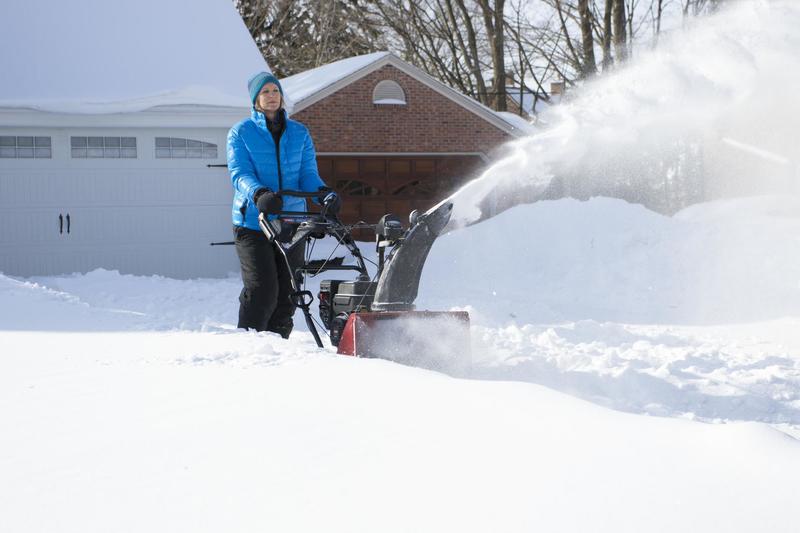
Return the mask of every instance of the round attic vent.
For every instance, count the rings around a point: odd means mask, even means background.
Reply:
[[[402,88],[397,82],[390,80],[383,80],[377,83],[373,91],[373,103],[381,105],[405,105],[406,101],[405,94]]]

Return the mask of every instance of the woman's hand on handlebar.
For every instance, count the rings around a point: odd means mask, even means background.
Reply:
[[[340,211],[342,203],[341,199],[336,192],[326,187],[319,190],[319,201],[323,208],[324,213],[336,216]]]
[[[281,212],[283,208],[283,201],[281,195],[265,188],[258,191],[253,195],[259,212],[266,214],[276,214]]]

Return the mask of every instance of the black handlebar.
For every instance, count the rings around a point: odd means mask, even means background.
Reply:
[[[303,191],[291,190],[280,190],[274,194],[281,195],[290,196],[302,198],[317,198],[324,195],[326,193],[322,191],[307,192]]]
[[[321,198],[333,191],[326,188],[311,192],[286,189],[278,191],[274,194],[279,195],[310,199],[317,199],[321,207],[321,212],[303,211],[290,212],[282,211],[274,214],[283,217],[322,216],[328,219],[338,220],[338,212],[330,212],[328,206],[324,205]]]

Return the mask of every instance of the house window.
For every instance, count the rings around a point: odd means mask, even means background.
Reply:
[[[381,80],[375,87],[373,91],[373,104],[382,105],[406,105],[406,99],[404,91],[398,83],[392,80]]]
[[[217,145],[215,144],[184,138],[160,137],[156,137],[155,142],[155,154],[156,158],[188,158],[217,159]]]
[[[137,145],[135,137],[110,137],[88,136],[75,136],[71,138],[71,158],[137,158]]]
[[[396,195],[413,196],[421,196],[430,197],[436,195],[436,182],[433,180],[422,180],[418,179],[405,184],[394,190],[392,194]]]
[[[380,190],[367,183],[357,180],[337,180],[336,185],[336,189],[345,195],[356,196],[375,196],[380,195]]]
[[[51,136],[0,136],[0,158],[52,158]]]

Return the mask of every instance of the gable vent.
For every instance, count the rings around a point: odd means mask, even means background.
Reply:
[[[376,85],[373,91],[373,103],[381,105],[406,105],[406,101],[405,94],[402,88],[397,82],[390,80],[383,80]]]

